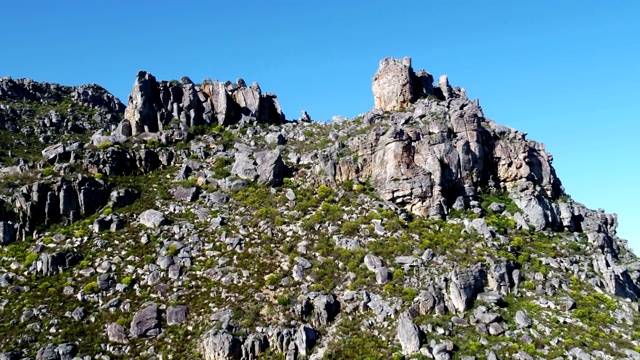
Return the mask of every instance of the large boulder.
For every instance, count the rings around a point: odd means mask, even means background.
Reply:
[[[237,152],[235,155],[235,160],[231,170],[232,174],[244,179],[252,181],[256,181],[261,185],[277,186],[282,184],[284,177],[289,173],[289,167],[285,164],[279,151],[275,150],[262,151],[254,154],[243,152]]]
[[[309,355],[308,351],[312,349],[315,344],[316,340],[316,334],[314,329],[310,327],[302,325],[298,329],[295,334],[294,338],[294,342],[298,351],[299,358],[305,358]]]
[[[214,329],[204,334],[200,343],[200,348],[205,360],[240,360],[242,356],[242,345],[241,341],[225,331]]]
[[[398,111],[407,107],[413,100],[412,78],[413,72],[411,68],[411,60],[408,56],[402,59],[395,59],[390,56],[380,61],[379,67],[372,82],[372,89],[374,96],[374,108],[386,111]]]
[[[109,323],[106,327],[107,338],[111,342],[117,343],[124,344],[128,343],[128,337],[125,328],[119,324],[115,323]]]
[[[408,316],[403,315],[399,318],[396,329],[397,337],[402,347],[402,352],[405,356],[409,356],[417,353],[420,349],[420,335],[418,327],[414,324]]]
[[[134,314],[133,318],[130,325],[130,331],[131,337],[154,337],[160,334],[160,322],[159,309],[155,304],[151,303]]]
[[[163,213],[159,211],[153,209],[149,209],[139,214],[139,222],[149,228],[156,228],[166,223],[166,219]]]
[[[455,310],[460,314],[471,308],[476,297],[479,293],[483,292],[486,275],[480,264],[476,264],[476,265],[459,270],[455,270],[450,274],[449,295],[451,302]]]

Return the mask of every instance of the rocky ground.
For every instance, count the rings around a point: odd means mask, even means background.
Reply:
[[[146,71],[137,75],[127,108],[99,85],[72,87],[5,78],[0,80],[0,338],[0,359],[191,359],[566,359],[640,359],[638,308],[640,263],[616,234],[616,216],[588,209],[566,195],[543,145],[527,139],[525,134],[486,119],[478,101],[467,99],[464,89],[450,86],[446,75],[435,81],[427,71],[413,72],[410,59],[386,58],[372,81],[376,108],[353,119],[334,118],[332,122],[313,122],[305,111],[299,120],[286,120],[275,95],[262,92],[258,84],[203,81],[158,81]]]

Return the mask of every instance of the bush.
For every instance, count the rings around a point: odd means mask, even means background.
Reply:
[[[128,277],[123,278],[121,282],[121,283],[125,285],[130,286],[133,284],[133,278],[130,276],[126,276]]]
[[[265,281],[266,285],[271,286],[275,286],[280,284],[281,278],[281,277],[275,274],[272,274],[268,275]]]
[[[97,282],[90,282],[83,287],[83,292],[89,294],[93,294],[98,293],[99,290]]]
[[[159,140],[154,138],[149,138],[146,143],[147,148],[151,149],[155,149],[159,148],[161,144]]]
[[[47,167],[42,170],[42,175],[45,176],[51,176],[54,172],[54,171],[51,167]]]
[[[532,281],[527,280],[522,283],[522,287],[529,290],[535,290],[536,286],[535,285]]]
[[[228,167],[233,161],[232,159],[224,157],[220,157],[215,160],[215,162],[213,166],[214,177],[218,179],[222,179],[227,177],[231,175],[231,173],[228,168]]]
[[[324,200],[328,198],[332,195],[333,191],[328,187],[324,185],[320,185],[317,190],[317,194],[319,199]]]
[[[199,135],[203,135],[207,134],[210,130],[210,127],[207,125],[193,125],[195,126],[191,126],[188,131],[189,133],[195,136]]]
[[[100,144],[97,147],[98,150],[102,151],[112,146],[113,144],[110,142],[104,142]]]
[[[168,255],[173,256],[177,254],[178,253],[178,249],[177,249],[176,245],[172,244],[167,248],[166,253]]]
[[[25,267],[29,267],[38,259],[39,255],[34,253],[29,253],[26,257],[24,263]]]
[[[360,225],[358,222],[350,221],[345,221],[341,227],[341,230],[344,235],[353,236],[359,233]]]
[[[288,296],[280,295],[278,296],[277,297],[277,301],[278,305],[283,306],[285,307],[290,305],[291,301],[289,297]]]
[[[413,288],[404,288],[402,292],[403,292],[403,300],[410,303],[413,301],[418,294],[417,295],[417,290]]]

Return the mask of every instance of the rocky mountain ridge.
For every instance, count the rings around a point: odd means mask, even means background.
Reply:
[[[410,59],[383,59],[372,83],[375,108],[351,120],[338,118],[330,123],[312,122],[305,112],[300,120],[286,121],[274,94],[263,93],[257,83],[205,81],[199,85],[185,77],[178,81],[158,81],[150,73],[139,71],[126,107],[98,85],[71,87],[4,78],[0,82],[0,135],[14,143],[25,142],[18,155],[4,147],[0,220],[0,325],[0,359],[203,358],[207,359],[480,358],[639,358],[638,296],[640,292],[640,263],[616,235],[617,217],[576,203],[565,192],[543,145],[527,139],[525,134],[486,119],[478,100],[471,100],[443,75],[434,86],[433,76],[423,70],[414,73]]]

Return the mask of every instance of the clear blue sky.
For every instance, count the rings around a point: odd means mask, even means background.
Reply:
[[[20,1],[0,2],[1,34],[0,76],[24,77],[72,85],[97,82],[118,96],[125,104],[138,69],[146,69],[161,79],[177,79],[186,74],[197,83],[206,77],[235,81],[237,77],[259,82],[263,90],[276,93],[288,118],[297,118],[303,108],[315,119],[325,120],[337,115],[352,117],[373,107],[370,83],[381,58],[411,56],[415,69],[424,68],[436,76],[447,73],[452,84],[467,88],[468,96],[479,99],[488,118],[529,133],[529,138],[545,143],[555,159],[554,165],[569,195],[591,207],[619,213],[619,235],[640,251],[639,167],[640,61],[640,2],[628,0],[612,1],[379,1],[186,1]]]

